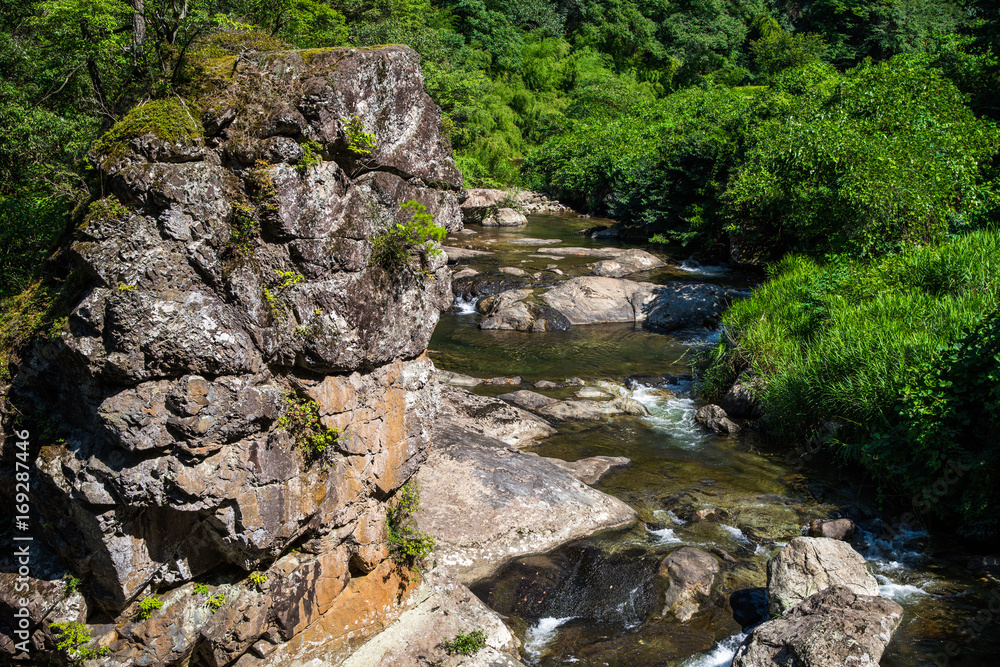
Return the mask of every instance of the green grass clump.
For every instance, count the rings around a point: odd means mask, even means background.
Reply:
[[[180,141],[189,142],[203,137],[203,129],[200,122],[196,120],[196,111],[189,108],[176,97],[148,102],[133,109],[94,144],[93,152],[102,159],[119,157],[125,153],[129,140],[151,133],[162,140],[172,142]]]
[[[208,597],[205,602],[213,614],[221,608],[225,604],[226,600],[224,593],[218,593]]]
[[[934,481],[932,475],[887,462],[897,455],[909,460],[914,431],[936,403],[920,406],[913,403],[914,387],[927,386],[926,377],[955,373],[942,353],[961,340],[995,308],[1000,296],[1000,233],[983,230],[933,246],[928,246],[868,264],[841,258],[822,263],[799,256],[788,256],[773,267],[770,280],[749,299],[736,303],[723,319],[728,340],[720,344],[707,371],[716,392],[739,373],[748,370],[761,381],[758,393],[768,432],[786,442],[798,442],[816,435],[824,424],[834,419],[839,424],[834,451],[871,469],[885,484],[908,488],[917,479]],[[939,453],[947,449],[946,438],[930,438],[921,461],[939,465]],[[897,437],[894,445],[869,446],[878,433],[896,433],[901,429],[911,433],[911,438]],[[974,395],[994,381],[985,375],[974,390],[971,384],[966,402],[983,400]],[[979,466],[997,466],[978,455],[971,456]],[[980,357],[993,359],[989,350],[979,350]],[[939,383],[950,388],[951,375]]]
[[[335,444],[345,433],[342,429],[327,426],[322,423],[319,414],[319,406],[315,401],[305,399],[295,396],[291,396],[286,399],[286,406],[284,414],[277,420],[277,427],[286,431],[293,436],[297,444],[309,457],[318,458],[331,446]]]
[[[449,655],[459,654],[469,656],[473,655],[486,646],[486,635],[484,631],[479,628],[470,632],[458,632],[452,640],[446,640],[442,642],[445,649]]]

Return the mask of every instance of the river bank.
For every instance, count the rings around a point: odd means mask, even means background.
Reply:
[[[536,382],[563,384],[571,378],[644,403],[649,417],[619,417],[593,422],[557,422],[558,434],[540,441],[527,451],[571,461],[593,456],[627,457],[632,463],[610,471],[593,486],[628,503],[640,519],[634,526],[584,538],[548,553],[516,559],[473,587],[478,596],[506,616],[524,643],[523,658],[531,664],[594,663],[633,660],[632,664],[727,665],[743,635],[728,600],[734,590],[763,586],[765,562],[814,520],[849,515],[860,527],[853,542],[879,580],[883,595],[904,605],[903,623],[880,664],[902,666],[937,660],[946,642],[962,633],[969,610],[989,609],[989,591],[963,561],[923,532],[887,530],[896,518],[878,516],[863,489],[832,471],[756,447],[752,436],[723,438],[701,428],[693,418],[701,402],[691,382],[690,354],[713,343],[716,333],[701,327],[663,336],[628,323],[573,326],[563,331],[532,332],[480,329],[472,301],[459,295],[452,311],[444,315],[428,347],[437,368],[480,378],[519,377],[519,386],[478,385],[470,390],[489,397],[524,388],[560,399],[580,388],[538,389]],[[554,282],[590,273],[597,257],[584,254],[537,257],[546,248],[575,247],[593,251],[609,243],[572,234],[595,221],[565,216],[531,216],[525,228],[481,229],[445,242],[491,253],[463,259],[455,271],[497,272],[503,265],[521,269],[538,280],[558,269]],[[683,544],[720,552],[727,571],[714,608],[683,624],[657,616],[663,584],[656,576],[656,564]],[[753,279],[722,266],[694,267],[664,256],[665,266],[637,277],[651,282],[695,278],[746,289]],[[948,664],[971,664],[996,646],[989,632],[974,635]],[[555,242],[524,246],[522,241],[533,237]]]

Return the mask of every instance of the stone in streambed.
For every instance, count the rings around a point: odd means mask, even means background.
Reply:
[[[436,379],[441,383],[453,386],[464,387],[473,387],[482,384],[482,380],[471,376],[444,370],[436,369],[434,374]]]
[[[527,224],[527,218],[521,213],[514,209],[508,208],[500,208],[492,215],[488,216],[482,220],[481,224],[485,227],[510,227],[523,226]]]
[[[591,485],[597,483],[611,468],[629,465],[632,461],[626,457],[594,456],[571,462],[549,457],[542,457],[558,466],[583,483]]]
[[[560,388],[562,385],[556,383],[551,381],[545,380],[539,380],[534,383],[533,386],[538,389],[553,389]]]
[[[699,612],[710,599],[715,576],[719,571],[719,564],[715,557],[697,548],[684,546],[675,551],[665,558],[660,567],[660,574],[670,582],[665,598],[664,615],[673,615],[681,622],[686,622]]]
[[[735,434],[739,431],[739,426],[730,420],[724,410],[720,407],[713,404],[701,407],[697,412],[695,416],[696,421],[711,430],[717,433],[730,435]]]
[[[498,398],[515,404],[520,407],[531,410],[537,410],[557,401],[557,400],[529,390],[520,390],[518,391],[500,395]]]
[[[600,405],[591,401],[565,400],[567,401],[558,401],[542,407],[539,411],[543,415],[560,420],[600,420],[604,414],[601,410]]]
[[[658,287],[653,298],[647,304],[643,327],[649,330],[666,333],[685,328],[715,325],[723,311],[727,309],[734,300],[747,296],[749,292],[707,283],[671,282]]]
[[[511,275],[518,276],[522,276],[526,275],[526,271],[520,268],[514,267],[500,267],[499,271],[506,274]]]
[[[823,537],[836,540],[847,541],[852,537],[855,531],[855,524],[851,519],[844,518],[829,520],[822,520],[818,519],[811,522],[809,528],[809,535],[812,537]]]
[[[495,254],[490,251],[485,251],[449,246],[441,246],[441,250],[445,252],[449,263],[454,263],[460,260],[480,257]]]
[[[498,439],[506,444],[514,446],[523,446],[537,439],[554,435],[557,431],[545,420],[527,411],[511,405],[501,399],[477,395],[455,387],[442,387],[441,394],[439,425],[446,423],[489,437]]]
[[[772,614],[781,614],[797,603],[814,594],[832,586],[845,586],[860,595],[878,596],[880,592],[878,581],[868,570],[863,557],[846,542],[825,538],[798,537],[793,540],[767,563],[767,586],[769,598],[769,607]]]
[[[792,667],[842,667],[846,665],[876,666],[901,621],[903,609],[893,601],[874,595],[859,594],[847,587],[836,585],[815,594],[794,606],[780,617],[758,626],[738,649],[732,663],[733,667],[771,667],[777,665]]]
[[[627,525],[635,520],[635,512],[622,501],[595,490],[575,479],[558,466],[540,457],[521,453],[499,441],[450,423],[441,423],[434,433],[434,447],[417,476],[421,489],[421,508],[418,517],[418,526],[436,539],[435,560],[447,571],[464,583],[490,576],[503,563],[517,556],[548,551],[564,543],[603,529]]]
[[[729,389],[718,404],[730,417],[739,418],[750,418],[760,416],[760,410],[755,397],[752,382],[746,378],[740,377]]]
[[[590,386],[586,386],[578,390],[575,394],[577,398],[592,399],[607,399],[614,398],[612,394],[600,388]]]
[[[612,259],[601,260],[595,264],[592,270],[593,275],[606,277],[619,278],[634,273],[665,266],[665,262],[648,252],[640,249],[632,249],[623,251]]]
[[[469,267],[467,267],[453,273],[453,280],[471,277],[479,274],[479,271]]]

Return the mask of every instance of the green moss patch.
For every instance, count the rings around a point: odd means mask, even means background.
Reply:
[[[190,142],[203,137],[203,129],[200,122],[195,119],[197,111],[187,107],[177,97],[167,99],[150,101],[133,109],[94,144],[94,153],[102,158],[113,158],[123,155],[130,140],[152,133],[161,140],[172,142],[180,141]]]

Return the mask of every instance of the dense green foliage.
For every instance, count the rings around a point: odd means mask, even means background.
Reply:
[[[459,632],[450,640],[443,641],[442,644],[448,654],[453,655],[459,654],[468,656],[473,655],[486,646],[486,635],[484,631],[479,628],[470,632]]]
[[[372,238],[372,250],[369,263],[393,272],[398,271],[408,265],[411,251],[416,250],[429,256],[443,252],[433,244],[442,242],[447,232],[445,228],[434,223],[432,214],[427,213],[426,206],[414,200],[410,200],[401,205],[401,211],[411,213],[410,219],[404,223],[400,221],[394,227]]]
[[[792,254],[773,266],[771,278],[748,300],[737,303],[724,317],[727,339],[716,352],[712,378],[719,389],[739,373],[749,371],[762,382],[758,396],[767,419],[767,431],[785,441],[800,442],[820,432],[836,433],[835,446],[840,454],[878,472],[880,482],[890,489],[894,483],[915,493],[935,481],[935,473],[951,459],[972,467],[977,480],[986,484],[997,474],[998,411],[982,407],[998,392],[997,315],[980,324],[985,313],[993,312],[1000,297],[1000,236],[992,228],[868,264],[842,257],[823,264]],[[952,490],[962,493],[963,530],[971,534],[995,530],[997,523],[984,511],[997,486],[992,484]],[[955,511],[956,503],[939,503],[931,509],[942,513]]]

